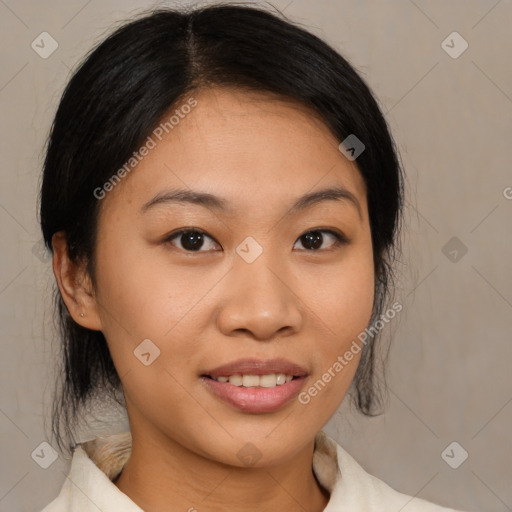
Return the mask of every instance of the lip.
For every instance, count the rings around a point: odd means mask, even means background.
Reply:
[[[278,373],[282,373],[296,377],[307,377],[308,371],[300,365],[282,358],[276,358],[268,360],[263,360],[252,358],[243,358],[223,365],[211,370],[204,371],[201,376],[207,376],[215,378],[222,376],[229,376],[239,374],[244,375],[262,375]]]
[[[200,376],[201,380],[208,390],[228,404],[243,412],[252,413],[267,413],[281,409],[298,395],[305,382],[309,372],[300,365],[282,358],[263,360],[251,358],[243,358],[204,372]],[[255,387],[247,388],[213,380],[221,376],[244,375],[264,375],[281,373],[293,376],[294,379],[284,384],[271,388]]]
[[[229,383],[220,382],[206,376],[201,376],[201,380],[206,387],[218,397],[238,410],[249,413],[266,413],[273,412],[280,409],[290,402],[298,395],[306,380],[306,377],[298,377],[282,385],[278,385],[272,388],[254,387],[249,388],[235,386]]]

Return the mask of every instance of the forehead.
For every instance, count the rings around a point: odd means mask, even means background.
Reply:
[[[265,205],[292,202],[295,198],[315,189],[338,185],[353,191],[364,207],[366,188],[355,163],[346,159],[338,149],[339,142],[314,110],[298,102],[255,91],[245,91],[222,87],[193,91],[163,117],[159,137],[151,134],[154,145],[126,177],[108,194],[105,202],[117,207],[144,204],[157,193],[172,188],[199,190],[227,198],[234,211],[240,211],[251,206],[260,209]],[[180,109],[184,105],[190,105],[191,98],[196,101],[194,108]],[[168,122],[173,115],[173,124]]]

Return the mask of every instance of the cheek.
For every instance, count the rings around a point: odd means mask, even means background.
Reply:
[[[202,265],[184,267],[166,262],[165,255],[160,247],[149,249],[118,235],[129,231],[127,226],[112,227],[102,237],[109,243],[98,243],[97,260],[97,287],[104,332],[109,340],[129,338],[135,344],[147,338],[163,339],[173,337],[187,326],[189,330],[199,329],[201,324],[200,313],[215,294],[211,287],[222,279],[225,268]],[[336,263],[299,265],[292,271],[290,284],[306,307],[303,315],[309,315],[308,309],[314,313],[312,320],[318,322],[322,331],[342,341],[361,332],[368,324],[373,307],[374,289],[373,256],[370,243],[366,240],[349,249],[344,257]],[[190,339],[190,350],[196,349],[193,335]]]
[[[374,299],[374,282],[373,256],[370,249],[362,251],[355,251],[348,257],[341,262],[328,268],[319,268],[308,277],[307,284],[309,291],[304,290],[305,297],[309,297],[310,303],[321,322],[331,335],[342,342],[356,335],[366,327],[371,317]]]
[[[143,336],[147,337],[159,335],[165,328],[169,329],[172,325],[173,317],[178,315],[185,307],[187,286],[181,273],[175,271],[171,274],[172,268],[156,262],[153,251],[129,242],[111,234],[107,234],[109,237],[108,244],[99,245],[97,256],[98,269],[97,274],[98,296],[100,301],[108,307],[109,311],[119,323],[118,328],[124,328],[137,337]],[[176,297],[180,297],[181,301],[172,301]]]
[[[320,270],[308,280],[310,291],[310,306],[317,320],[316,325],[320,334],[316,337],[315,351],[311,356],[315,363],[316,372],[306,392],[303,403],[307,403],[311,400],[313,407],[317,407],[317,413],[325,416],[326,421],[344,397],[353,379],[360,359],[362,345],[358,337],[368,325],[372,314],[374,299],[374,284],[373,255],[371,249],[354,252],[340,264],[335,266],[326,274],[326,269]]]
[[[109,244],[98,245],[97,258],[97,296],[104,334],[108,342],[111,353],[119,373],[127,371],[136,362],[133,352],[143,340],[150,339],[160,350],[160,362],[167,360],[167,351],[173,355],[167,362],[173,367],[183,368],[199,350],[200,331],[205,326],[201,314],[204,309],[205,298],[215,282],[221,278],[222,272],[199,267],[185,269],[169,263],[160,248],[150,249],[132,244],[110,233]]]
[[[97,256],[97,278],[98,298],[103,307],[106,317],[106,329],[124,329],[128,333],[134,334],[136,339],[140,335],[147,335],[144,333],[146,322],[142,320],[147,317],[148,313],[159,316],[159,304],[163,306],[162,302],[158,296],[159,292],[157,274],[147,260],[147,256],[138,251],[136,247],[131,246],[111,237],[108,244],[99,245]]]

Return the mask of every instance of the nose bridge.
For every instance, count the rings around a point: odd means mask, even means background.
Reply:
[[[286,263],[278,261],[278,255],[269,250],[256,245],[255,240],[245,240],[237,248],[227,286],[226,299],[218,316],[219,328],[227,335],[231,335],[236,331],[249,331],[257,339],[269,339],[282,334],[286,331],[295,332],[301,328],[302,316],[298,297],[293,291],[293,283],[287,281]]]

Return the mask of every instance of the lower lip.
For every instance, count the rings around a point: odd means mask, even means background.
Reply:
[[[209,390],[229,404],[244,412],[253,413],[263,413],[275,411],[283,407],[298,395],[306,379],[302,377],[294,379],[282,385],[279,385],[272,388],[235,386],[231,384],[220,382],[204,376],[200,378]]]

